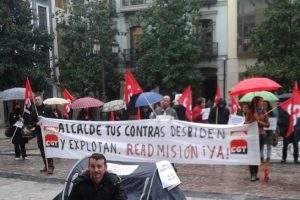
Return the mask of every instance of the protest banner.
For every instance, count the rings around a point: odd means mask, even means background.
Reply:
[[[256,123],[245,125],[220,125],[196,123],[177,120],[165,119],[159,119],[127,121],[82,121],[42,118],[40,118],[40,122],[44,141],[46,157],[53,157],[75,159],[80,159],[95,153],[103,153],[108,160],[116,161],[145,162],[154,162],[163,160],[167,160],[173,163],[241,165],[256,165],[260,164],[258,129]]]

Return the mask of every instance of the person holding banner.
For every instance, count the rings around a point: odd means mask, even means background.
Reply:
[[[120,178],[115,174],[107,172],[107,165],[105,156],[102,154],[94,153],[89,157],[88,170],[82,174],[77,177],[73,182],[73,187],[68,199],[71,200],[127,200],[126,194],[120,182]]]
[[[37,124],[36,123],[36,129],[35,129],[37,137],[37,142],[40,153],[42,157],[44,165],[44,168],[40,170],[41,173],[45,173],[46,172],[49,174],[53,174],[54,167],[52,158],[47,158],[46,160],[45,154],[43,141],[41,129],[40,125],[38,125],[38,119],[37,117],[40,116],[48,117],[47,116],[47,111],[44,104],[43,105],[43,100],[41,96],[36,96],[35,99],[35,103],[37,111],[38,116],[37,116],[35,120]]]
[[[263,98],[258,96],[256,96],[252,99],[249,111],[246,113],[245,118],[245,122],[246,124],[255,122],[256,121],[258,125],[259,133],[259,143],[260,149],[261,151],[263,143],[262,139],[264,134],[266,134],[264,128],[269,126],[268,118],[263,108]],[[258,165],[250,165],[249,168],[251,177],[251,181],[254,181],[259,180],[258,175],[257,177],[258,171]]]

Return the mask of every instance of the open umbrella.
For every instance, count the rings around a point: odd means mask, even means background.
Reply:
[[[162,100],[163,98],[163,96],[155,92],[143,92],[145,93],[141,93],[138,97],[136,101],[135,106],[136,107],[148,106],[149,104],[153,104],[158,102]]]
[[[239,83],[234,86],[231,90],[230,95],[235,96],[237,96],[251,92],[260,91],[265,91],[263,90],[269,91],[273,91],[283,87],[271,79],[265,78],[250,78],[239,82]]]
[[[70,102],[62,98],[53,97],[55,98],[49,98],[43,101],[44,104],[49,105],[60,105],[67,104]]]
[[[104,112],[111,112],[120,110],[124,108],[125,108],[125,106],[124,101],[120,99],[121,100],[115,100],[105,103],[104,104],[102,110]]]
[[[94,107],[99,107],[103,105],[104,103],[101,101],[97,99],[89,97],[83,97],[85,98],[80,98],[76,100],[72,103],[70,104],[70,108],[75,109],[87,108]]]
[[[259,96],[263,98],[264,100],[272,102],[277,101],[278,101],[278,98],[273,93],[266,91],[260,91],[256,92],[252,92],[248,93],[242,97],[239,101],[242,102],[251,102],[252,100],[255,96]]]
[[[4,101],[17,100],[23,100],[25,95],[25,88],[15,87],[17,88],[13,88],[5,90],[0,93],[0,99]]]

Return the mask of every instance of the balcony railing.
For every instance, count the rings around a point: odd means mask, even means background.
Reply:
[[[200,58],[204,59],[202,58],[207,58],[211,59],[212,58],[216,58],[218,55],[218,43],[216,42],[207,42],[209,43],[204,43],[201,47],[199,51],[200,57]]]
[[[202,4],[205,6],[211,6],[216,4],[217,2],[217,0],[201,0]]]
[[[120,9],[121,12],[127,12],[140,10],[145,9],[150,5],[151,5],[152,0],[122,0],[122,5]]]
[[[148,3],[149,0],[122,0],[122,4],[123,8],[125,6],[131,6],[142,5]]]

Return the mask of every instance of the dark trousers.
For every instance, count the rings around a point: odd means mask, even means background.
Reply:
[[[40,151],[40,153],[42,157],[45,167],[47,166],[46,164],[46,160],[44,148],[43,143],[42,134],[40,133],[41,134],[37,134],[37,141],[38,147]],[[51,158],[47,158],[48,166],[48,167],[52,167],[54,166],[53,161],[53,159]]]
[[[294,150],[293,154],[295,162],[297,159],[298,161],[299,154],[299,150],[298,141],[292,137],[290,138],[284,138],[283,143],[282,156],[282,160],[286,160],[287,156],[288,145],[291,143],[293,144],[293,148]]]
[[[257,175],[258,173],[258,165],[250,165],[249,168],[251,176],[252,175]]]
[[[14,145],[15,153],[15,157],[19,157],[18,158],[22,155],[23,158],[27,157],[26,153],[25,144],[26,143],[20,143],[22,144],[17,143],[15,144]]]

